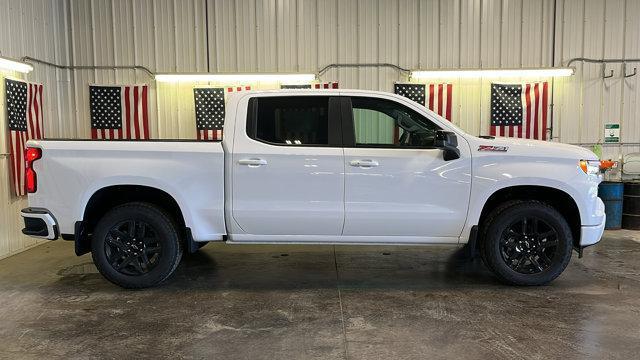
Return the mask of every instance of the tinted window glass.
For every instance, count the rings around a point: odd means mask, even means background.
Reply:
[[[257,105],[255,129],[255,138],[266,142],[287,145],[328,145],[328,107],[329,97],[313,96],[291,96],[289,97],[261,97],[257,99]]]
[[[430,147],[434,146],[435,132],[440,128],[428,119],[411,109],[397,102],[376,98],[352,97],[354,127],[357,146],[374,146],[419,148]]]

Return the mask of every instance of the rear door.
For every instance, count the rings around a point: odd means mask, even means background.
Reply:
[[[347,120],[345,126],[344,140],[345,148],[345,215],[344,236],[391,237],[406,237],[406,241],[456,242],[465,222],[470,193],[471,157],[465,142],[460,140],[461,158],[445,162],[442,150],[434,147],[435,132],[441,129],[438,125],[420,113],[393,99],[365,97],[345,97],[343,101]]]
[[[344,218],[344,162],[338,97],[308,95],[290,96],[258,96],[249,100],[247,122],[246,133],[236,131],[232,167],[233,219],[245,234],[260,235],[284,235],[273,241],[285,241],[285,236],[308,235],[337,236],[341,234]]]

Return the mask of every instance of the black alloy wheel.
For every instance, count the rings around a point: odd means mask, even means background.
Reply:
[[[526,274],[533,274],[541,272],[550,267],[556,254],[558,246],[558,234],[556,230],[543,220],[537,217],[524,217],[511,223],[503,232],[500,241],[500,252],[503,259],[510,268],[519,273]]]
[[[156,230],[146,222],[139,220],[127,220],[119,223],[112,227],[107,233],[104,245],[104,250],[108,261],[115,270],[123,274],[132,276],[146,274],[158,265],[159,260],[162,254],[162,244],[158,239]]]

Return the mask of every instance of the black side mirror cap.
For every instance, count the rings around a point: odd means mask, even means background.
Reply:
[[[457,137],[454,132],[441,130],[437,130],[435,136],[435,147],[439,148],[443,150],[443,159],[446,161],[454,160],[460,158],[460,152],[458,148],[457,149],[458,144]]]

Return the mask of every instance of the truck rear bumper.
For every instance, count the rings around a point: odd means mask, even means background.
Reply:
[[[47,209],[39,208],[26,208],[20,211],[24,220],[25,226],[22,230],[23,234],[34,237],[54,240],[58,238],[59,234],[58,226],[56,221],[52,214]]]

